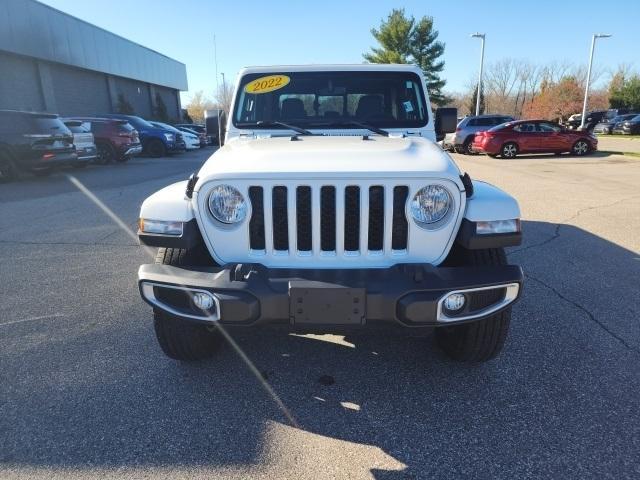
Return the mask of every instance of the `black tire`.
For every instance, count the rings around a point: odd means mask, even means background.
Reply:
[[[435,335],[437,345],[451,358],[457,361],[473,363],[485,362],[496,357],[502,349],[508,332],[511,316],[511,306],[499,313],[478,321],[463,324],[436,328]],[[493,249],[472,250],[458,249],[456,263],[470,265],[505,265],[507,262],[503,248]]]
[[[454,146],[454,151],[459,154],[464,154],[465,152],[465,150],[463,146]]]
[[[13,160],[8,152],[4,152],[0,151],[0,183],[7,183],[16,180],[18,176],[18,171]]]
[[[146,153],[150,156],[154,158],[159,158],[165,156],[167,153],[166,148],[164,144],[161,140],[157,139],[152,139],[147,142],[145,147]]]
[[[501,152],[500,154],[502,158],[511,159],[516,157],[519,151],[517,144],[513,142],[506,142],[501,148]]]
[[[217,350],[221,343],[220,333],[214,328],[183,320],[154,308],[154,328],[158,342],[165,355],[173,359],[183,361],[191,361],[200,360],[211,357]],[[213,264],[213,261],[204,247],[200,246],[192,250],[172,248],[160,248],[155,259],[157,264],[186,267],[191,266],[201,266]]]
[[[465,154],[470,155],[475,155],[475,153],[472,149],[473,137],[468,137],[465,141],[463,145],[463,149]]]
[[[96,145],[97,149],[97,156],[94,163],[103,165],[104,164],[110,163],[116,159],[116,153],[115,149],[112,145],[108,143],[103,143],[101,142]]]
[[[572,153],[577,156],[583,156],[589,153],[591,149],[588,141],[584,139],[579,139],[581,140],[576,141],[572,148]]]

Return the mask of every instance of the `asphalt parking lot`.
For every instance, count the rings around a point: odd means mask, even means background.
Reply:
[[[523,265],[527,278],[523,300],[515,306],[510,335],[501,357],[481,366],[460,365],[446,359],[429,339],[405,335],[348,337],[287,335],[279,332],[242,333],[235,338],[296,420],[293,426],[234,350],[228,346],[209,361],[187,365],[166,359],[155,342],[149,307],[140,300],[134,279],[139,264],[148,261],[147,254],[62,173],[46,179],[31,177],[0,187],[0,478],[307,478],[421,479],[426,478],[640,478],[640,161],[631,157],[599,155],[586,158],[529,156],[506,160],[454,155],[461,166],[474,177],[497,184],[519,198],[523,215],[524,245],[509,250],[509,261]],[[184,179],[211,153],[211,149],[168,158],[132,160],[129,164],[69,171],[134,230],[140,203],[147,195],[171,182]]]

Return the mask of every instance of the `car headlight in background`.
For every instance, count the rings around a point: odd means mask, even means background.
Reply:
[[[228,224],[232,224],[240,222],[244,220],[247,214],[247,203],[241,193],[235,188],[229,185],[216,185],[210,193],[208,203],[210,211],[214,218],[223,223]]]
[[[180,236],[183,232],[183,222],[175,221],[164,221],[139,218],[139,228],[141,232],[146,233],[162,235]]]
[[[509,220],[485,221],[480,221],[476,222],[476,234],[481,235],[495,234],[514,233],[520,232],[521,228],[519,219],[511,219]]]
[[[174,140],[174,135],[170,133],[164,133],[165,139],[170,142],[173,142]]]
[[[426,225],[435,223],[445,218],[451,207],[452,203],[452,196],[446,188],[440,185],[432,184],[420,189],[413,198],[410,205],[411,215],[418,224]]]

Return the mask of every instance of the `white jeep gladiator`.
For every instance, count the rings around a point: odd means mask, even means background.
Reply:
[[[433,115],[422,71],[411,65],[351,65],[251,67],[239,72],[224,143],[190,179],[170,185],[147,198],[141,207],[139,237],[143,244],[159,247],[156,263],[140,266],[138,277],[142,298],[153,307],[155,330],[161,348],[171,358],[188,361],[203,358],[214,352],[221,329],[282,324],[295,331],[340,332],[391,324],[410,329],[433,328],[437,343],[452,359],[474,362],[490,360],[501,351],[509,326],[512,305],[522,291],[523,275],[521,267],[507,264],[503,247],[521,244],[520,212],[516,200],[491,184],[471,180],[435,142],[456,127],[456,109],[439,109]]]

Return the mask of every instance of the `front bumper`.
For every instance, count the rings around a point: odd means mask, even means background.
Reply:
[[[71,151],[48,151],[38,152],[38,158],[30,159],[21,164],[32,170],[46,170],[53,168],[62,167],[77,164],[80,160],[75,150]],[[41,157],[45,154],[54,155],[45,159]]]
[[[192,270],[163,265],[147,264],[141,266],[138,273],[139,288],[143,299],[155,308],[178,317],[198,322],[231,326],[253,326],[267,324],[288,325],[293,328],[330,330],[334,327],[361,327],[374,324],[393,324],[406,327],[434,327],[478,320],[503,310],[518,299],[522,290],[523,276],[521,268],[513,265],[473,267],[437,267],[415,264],[399,265],[386,269],[303,270],[269,269],[261,265],[247,264],[229,265],[224,267]],[[460,292],[466,296],[465,306],[457,313],[447,312],[443,303],[448,294]],[[201,310],[195,306],[193,295],[199,292],[212,295],[216,301],[210,310]]]
[[[95,147],[87,147],[82,149],[78,148],[77,150],[78,160],[81,161],[88,161],[93,160],[98,157],[97,156],[97,148]]]
[[[134,144],[125,144],[120,147],[120,157],[128,157],[137,156],[141,154],[143,150],[142,144],[138,143]]]

